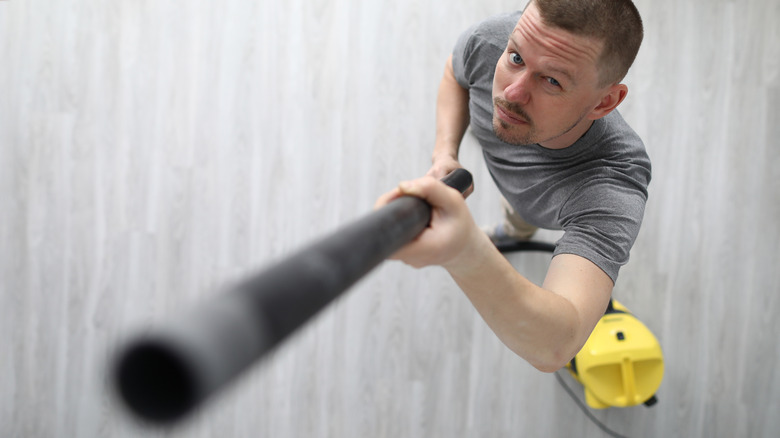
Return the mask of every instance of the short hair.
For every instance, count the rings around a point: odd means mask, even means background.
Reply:
[[[598,61],[599,77],[599,87],[618,83],[624,78],[635,59],[643,38],[643,25],[639,12],[631,0],[531,0],[536,6],[544,23],[549,26],[562,29],[576,35],[594,38],[603,42],[602,52]]]

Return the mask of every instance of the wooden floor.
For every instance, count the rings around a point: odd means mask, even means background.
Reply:
[[[444,62],[458,34],[475,20],[523,6],[511,1],[328,0],[251,1],[0,1],[0,332],[0,437],[529,437],[604,437],[549,374],[540,373],[503,347],[441,268],[416,271],[399,263],[385,263],[265,361],[234,384],[183,426],[168,430],[147,429],[125,416],[108,390],[107,363],[122,338],[216,292],[218,288],[371,210],[376,197],[401,181],[426,172],[434,137],[434,101]],[[666,371],[657,406],[592,412],[613,430],[632,437],[774,437],[780,428],[780,223],[780,2],[773,0],[694,0],[681,2],[637,0],[646,25],[646,40],[627,82],[630,92],[621,112],[645,140],[655,168],[645,225],[614,293],[656,333],[665,351]],[[463,146],[462,161],[476,175],[477,191],[468,202],[480,224],[499,219],[498,197],[472,139]],[[536,282],[542,280],[549,257],[544,254],[511,255],[517,269]]]

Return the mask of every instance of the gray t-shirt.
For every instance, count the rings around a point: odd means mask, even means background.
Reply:
[[[651,178],[651,163],[641,140],[616,111],[594,122],[589,131],[570,147],[558,150],[547,149],[537,144],[518,146],[503,142],[495,136],[492,126],[493,113],[492,84],[496,65],[507,45],[508,39],[522,12],[514,12],[489,19],[467,30],[459,39],[453,52],[453,66],[456,79],[470,94],[471,129],[481,145],[487,166],[500,191],[521,217],[531,224],[545,229],[564,229],[564,235],[557,243],[555,254],[575,254],[590,260],[616,281],[620,267],[628,262],[630,250],[639,231],[647,198],[647,187]]]

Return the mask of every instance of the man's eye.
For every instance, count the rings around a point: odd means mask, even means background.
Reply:
[[[556,79],[549,77],[547,79],[550,84],[557,87],[560,87],[561,85]]]
[[[523,63],[523,59],[519,54],[515,53],[510,53],[510,62],[512,62],[514,64],[519,65]]]

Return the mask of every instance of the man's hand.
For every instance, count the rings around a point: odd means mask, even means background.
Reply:
[[[432,161],[432,166],[425,175],[430,176],[436,179],[441,179],[453,171],[459,168],[462,168],[461,164],[454,158],[448,154],[435,155]]]
[[[406,195],[422,198],[432,206],[431,221],[428,228],[412,242],[407,245],[391,258],[400,260],[416,268],[433,265],[439,265],[449,269],[468,265],[474,258],[469,256],[477,244],[490,243],[486,236],[476,225],[461,194],[456,190],[446,185],[434,177],[428,176],[416,180],[401,182],[397,188],[383,195],[377,200],[375,208],[380,208],[394,199]]]
[[[433,164],[426,174],[426,176],[429,176],[439,180],[443,178],[455,170],[463,167],[457,160],[450,155],[445,153],[446,154],[435,155],[433,159]],[[463,196],[466,198],[474,191],[474,185],[473,184],[465,191]]]

